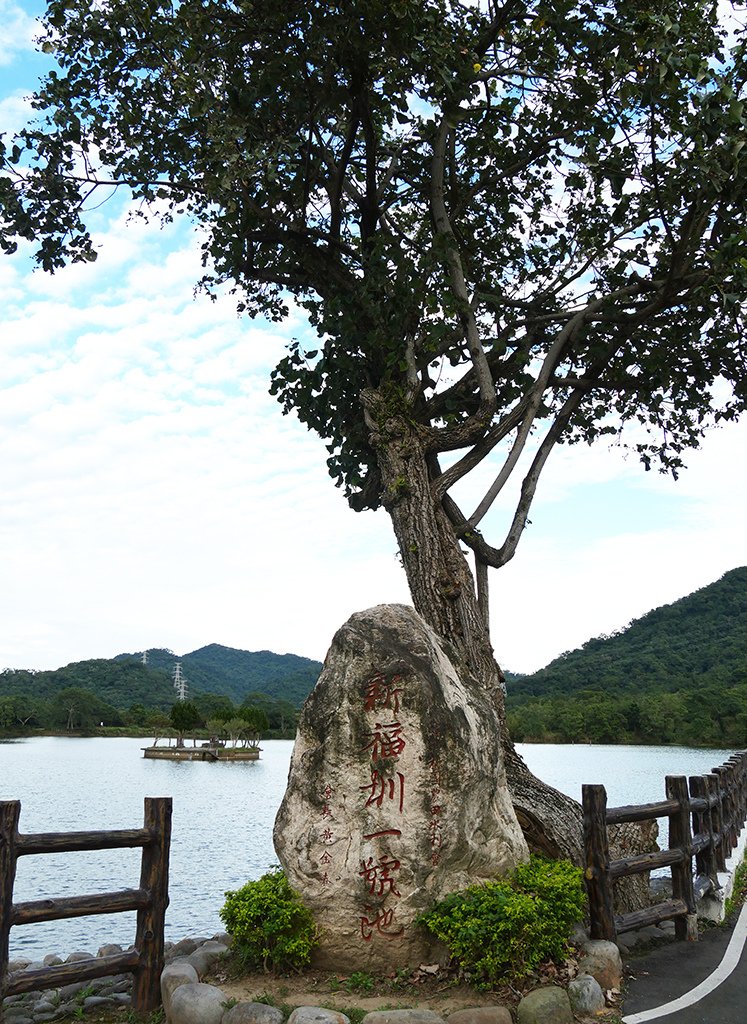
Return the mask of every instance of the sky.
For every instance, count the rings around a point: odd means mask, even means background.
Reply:
[[[111,205],[97,213],[98,262],[48,275],[33,270],[25,255],[0,258],[0,668],[48,669],[85,659],[164,646],[181,655],[210,643],[323,659],[335,631],[354,612],[385,602],[410,602],[387,514],[353,513],[326,473],[324,444],[281,409],[268,392],[270,372],[292,338],[305,336],[300,314],[281,325],[239,318],[228,296],[213,303],[192,293],[201,271],[194,239],[184,223],[165,229],[127,221],[126,211]],[[654,607],[677,599],[747,562],[747,476],[744,472],[747,422],[713,431],[677,481],[643,469],[634,457],[603,442],[591,448],[556,449],[547,468],[515,559],[491,578],[491,620],[496,657],[506,670],[529,673],[594,636],[614,632]],[[35,4],[0,0],[0,132],[20,128],[42,60],[33,50]],[[484,523],[486,534],[497,538],[509,510],[498,507]]]

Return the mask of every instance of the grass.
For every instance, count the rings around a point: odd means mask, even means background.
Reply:
[[[735,871],[734,882],[731,896],[725,901],[724,910],[725,919],[728,919],[731,915],[744,901],[747,894],[747,854]]]
[[[367,972],[357,971],[352,973],[349,977],[343,979],[335,978],[330,978],[330,987],[333,992],[343,989],[349,993],[356,993],[368,995],[373,992],[377,985],[376,979]]]

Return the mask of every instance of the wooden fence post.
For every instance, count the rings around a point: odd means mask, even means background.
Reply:
[[[745,764],[745,753],[735,755],[730,759],[734,765],[738,810],[738,817],[739,821],[738,832],[743,827],[747,813],[747,794]]]
[[[665,781],[667,799],[678,802],[678,810],[669,816],[669,847],[683,849],[684,859],[671,867],[673,894],[673,898],[683,900],[687,907],[687,915],[675,918],[675,934],[678,940],[697,940],[697,921],[692,872],[692,844],[690,826],[689,798],[687,781],[684,776],[667,776]]]
[[[726,858],[723,830],[722,801],[719,778],[715,773],[705,776],[709,797],[714,800],[711,810],[712,823],[714,835],[716,867],[718,871],[725,871],[726,866],[725,862]]]
[[[20,801],[1,801],[0,806],[0,1020],[2,1016],[2,1002],[5,995],[7,980],[9,953],[9,935],[12,921],[13,892],[16,870],[17,856],[16,843],[21,806]]]
[[[732,815],[731,824],[731,829],[733,848],[736,848],[740,831],[742,826],[741,805],[741,796],[739,788],[738,765],[731,759],[726,766],[729,781],[731,797],[731,811]]]
[[[709,806],[703,811],[692,811],[692,831],[694,835],[703,833],[709,836],[709,844],[696,855],[696,869],[698,874],[705,875],[715,883],[717,871],[715,838],[711,810]],[[701,776],[690,777],[689,788],[692,797],[708,801],[709,793],[706,777]]]
[[[591,938],[615,941],[616,935],[613,908],[612,887],[609,871],[610,864],[606,818],[607,798],[605,787],[598,785],[582,785],[583,822],[585,853],[585,877],[589,901],[591,928]]]
[[[149,907],[138,911],[135,946],[140,955],[140,963],[133,976],[132,1007],[139,1012],[150,1012],[161,1004],[160,981],[164,958],[164,921],[168,902],[169,857],[171,826],[172,798],[145,798],[144,826],[152,832],[152,842],[143,848],[140,887],[150,894]]]
[[[738,769],[739,781],[739,790],[741,801],[741,813],[742,825],[747,817],[747,754],[741,754],[739,758],[739,765]]]
[[[732,820],[732,798],[730,780],[727,769],[723,765],[713,769],[719,781],[719,791],[721,799],[722,827],[722,843],[725,862],[729,859],[734,847],[734,842]]]
[[[734,809],[734,815],[737,833],[741,830],[741,824],[743,820],[742,809],[742,794],[740,786],[740,778],[739,774],[740,760],[739,755],[732,755],[725,764],[730,776],[730,780],[732,784]]]

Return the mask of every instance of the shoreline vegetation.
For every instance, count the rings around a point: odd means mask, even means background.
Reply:
[[[747,566],[729,571],[719,580],[675,602],[649,612],[618,633],[591,639],[578,650],[567,652],[539,671],[525,677],[508,677],[506,703],[510,735],[517,742],[556,742],[625,743],[742,749],[747,743]]]
[[[127,738],[144,740],[149,745],[154,745],[154,732],[133,727],[111,727],[105,726],[76,730],[55,729],[8,730],[0,729],[0,742],[8,740],[49,737],[66,738]],[[186,739],[185,745],[190,748],[194,742],[198,744],[209,741],[212,734],[206,729],[198,729]],[[280,734],[278,730],[270,730],[262,734],[261,740],[295,740],[295,730],[291,733]],[[158,746],[166,748],[169,740],[174,741],[176,737],[176,731],[172,730],[171,733],[158,733]]]
[[[83,686],[68,686],[46,699],[30,695],[29,690],[0,696],[0,739],[50,735],[65,736],[102,736],[151,737],[154,742],[186,735],[205,741],[215,737],[235,745],[249,735],[269,739],[294,739],[299,711],[289,701],[273,698],[263,693],[251,693],[239,706],[224,695],[208,693],[195,694],[188,700],[177,700],[172,690],[169,702],[160,701],[155,707],[136,702],[125,708],[106,702],[93,690]]]

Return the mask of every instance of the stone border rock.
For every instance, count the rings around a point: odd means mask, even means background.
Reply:
[[[79,981],[57,988],[35,991],[6,997],[2,1004],[3,1024],[43,1024],[63,1018],[77,1016],[82,1011],[131,1005],[132,974],[120,974],[90,981]],[[64,962],[58,955],[46,955],[40,962],[16,959],[8,963],[8,970],[12,973],[58,965]],[[93,958],[91,952],[75,951],[68,956],[64,963]],[[103,956],[122,951],[122,947],[115,944],[107,944],[99,949],[97,956]]]
[[[284,1024],[281,1010],[261,1003],[241,1002],[231,1006],[219,988],[205,984],[201,980],[214,960],[231,945],[230,936],[223,934],[198,946],[187,939],[170,950],[170,961],[164,969],[161,981],[163,1004],[167,1024]],[[517,1009],[517,1021],[521,1024],[542,1024],[546,1021],[574,1023],[574,1015],[587,1018],[598,1014],[605,1005],[605,991],[619,992],[622,979],[622,961],[616,944],[589,940],[585,935],[578,935],[583,952],[579,975],[567,990],[558,986],[541,986],[522,998]],[[444,1018],[427,1009],[377,1010],[364,1015],[361,1024],[512,1024],[511,1011],[506,1006],[496,1005],[461,1009]],[[350,1024],[349,1018],[342,1012],[326,1008],[305,1006],[294,1009],[285,1024]]]
[[[166,963],[161,976],[161,990],[166,1024],[284,1024],[284,1015],[279,1009],[262,1003],[244,1002],[233,1004],[219,988],[202,981],[218,958],[229,950],[232,940],[225,932],[209,938],[184,939],[166,947]],[[573,1023],[575,1017],[594,1017],[605,1005],[604,990],[619,991],[622,969],[619,951],[615,944],[588,940],[585,935],[577,934],[576,940],[583,950],[579,974],[567,990],[558,986],[541,986],[522,998],[517,1009],[518,1024],[542,1024],[546,1021]],[[44,1024],[66,1017],[80,1016],[81,1011],[129,1005],[132,975],[119,975],[90,982],[78,982],[61,988],[7,997],[3,1003],[4,1024]],[[377,1010],[364,1015],[363,1024],[512,1024],[511,1012],[506,1006],[494,1005],[461,1009],[444,1018],[427,1009]],[[349,1018],[340,1011],[313,1006],[295,1008],[285,1024],[350,1024]],[[46,956],[41,964],[16,960],[8,965],[13,972],[61,963],[60,957]],[[105,945],[98,952],[98,957],[121,951],[120,946]],[[67,956],[67,962],[91,957],[89,953],[77,951]]]

